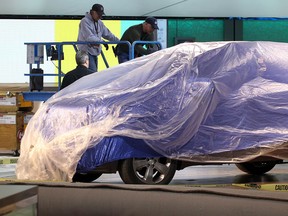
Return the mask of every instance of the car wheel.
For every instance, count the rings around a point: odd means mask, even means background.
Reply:
[[[177,168],[177,161],[167,158],[145,158],[141,159],[133,158],[131,159],[126,159],[120,164],[119,171],[120,176],[124,183],[129,184],[156,184],[161,185],[170,183],[174,176]]]
[[[102,173],[91,172],[87,173],[78,173],[76,172],[73,177],[72,181],[75,182],[82,182],[86,183],[91,182],[99,178],[102,174]]]
[[[245,163],[235,164],[240,170],[249,174],[253,174],[258,175],[263,174],[269,171],[274,168],[274,166],[278,163],[276,162],[271,161],[271,162],[250,162]]]

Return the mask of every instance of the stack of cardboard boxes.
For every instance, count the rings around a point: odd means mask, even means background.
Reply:
[[[23,137],[24,131],[29,121],[34,113],[32,112],[33,108],[33,101],[25,101],[22,94],[17,92],[13,93],[9,92],[0,92],[0,150],[7,150],[12,151],[18,155],[20,147],[21,139]]]

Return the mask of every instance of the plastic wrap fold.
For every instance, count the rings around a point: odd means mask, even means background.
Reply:
[[[115,67],[84,77],[57,93],[42,105],[30,121],[21,142],[21,151],[16,170],[17,178],[22,179],[51,180],[61,180],[70,181],[78,166],[88,170],[107,162],[132,157],[144,157],[160,155],[180,159],[203,162],[215,161],[220,162],[246,161],[257,156],[268,154],[283,147],[283,154],[276,155],[280,158],[288,157],[287,149],[284,144],[288,137],[288,44],[271,42],[210,42],[208,43],[186,43],[162,50],[147,56],[135,59]],[[142,146],[139,151],[136,145]]]

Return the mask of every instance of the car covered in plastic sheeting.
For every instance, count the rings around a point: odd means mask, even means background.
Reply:
[[[191,165],[235,163],[241,170],[248,173],[261,174],[269,171],[277,164],[288,158],[288,146],[286,142],[288,138],[288,44],[272,42],[209,42],[205,43],[186,43],[158,51],[150,55],[135,59],[115,67],[82,78],[54,95],[42,105],[30,121],[25,132],[21,145],[21,152],[16,169],[17,179],[79,181],[92,181],[103,173],[118,172],[125,183],[166,184],[171,181],[176,171]]]

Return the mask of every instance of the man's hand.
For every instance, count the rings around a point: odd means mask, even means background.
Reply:
[[[149,54],[150,54],[159,50],[160,50],[160,48],[159,44],[149,44],[148,49],[147,50]]]
[[[103,44],[104,48],[105,46],[106,52],[109,48],[108,44]]]
[[[99,48],[99,44],[88,44],[89,47],[98,48]]]

